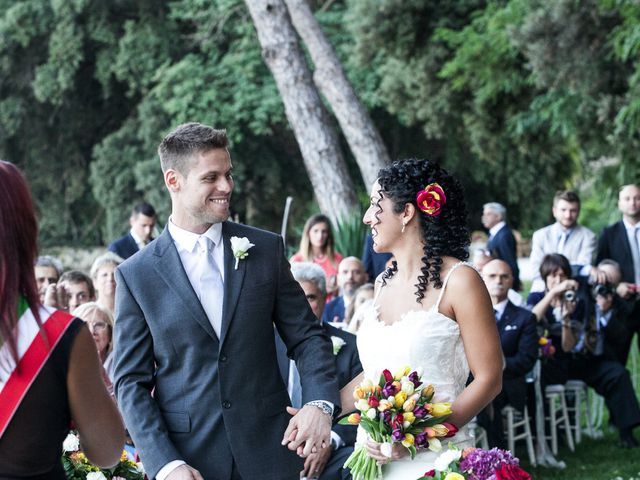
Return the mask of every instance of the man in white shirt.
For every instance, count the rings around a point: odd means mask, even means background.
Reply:
[[[545,255],[554,253],[561,254],[566,257],[573,268],[578,270],[577,274],[585,276],[597,273],[590,271],[596,246],[596,235],[589,229],[577,224],[580,208],[580,198],[574,191],[558,191],[554,197],[552,211],[555,223],[534,232],[532,240],[532,249],[530,259],[531,266],[534,271],[534,279],[531,288],[531,292],[544,291],[545,286],[539,274],[539,268]]]

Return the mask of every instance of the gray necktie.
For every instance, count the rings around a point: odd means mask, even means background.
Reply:
[[[562,254],[564,254],[564,251],[569,234],[568,232],[562,232],[558,241],[557,249],[557,253]]]
[[[222,318],[222,311],[224,294],[223,281],[221,273],[215,262],[213,255],[214,242],[208,238],[203,236],[198,239],[203,264],[200,279],[200,301],[217,336],[220,337]]]

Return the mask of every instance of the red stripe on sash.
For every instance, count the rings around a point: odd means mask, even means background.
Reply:
[[[48,346],[41,333],[38,333],[19,361],[19,368],[14,369],[0,394],[0,438],[3,434],[33,382],[67,329],[71,323],[74,317],[65,312],[56,311],[43,323],[43,329],[46,333]]]

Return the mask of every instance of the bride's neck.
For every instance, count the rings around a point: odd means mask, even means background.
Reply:
[[[398,270],[396,274],[401,280],[406,281],[415,282],[418,276],[422,274],[421,269],[424,265],[422,261],[424,254],[421,243],[416,247],[414,243],[414,246],[408,246],[397,251],[394,254]]]

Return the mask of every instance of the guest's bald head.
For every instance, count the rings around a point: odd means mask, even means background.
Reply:
[[[495,305],[503,301],[507,298],[509,289],[513,286],[513,275],[510,266],[502,260],[496,259],[487,263],[482,270],[482,276],[492,299],[492,303]]]
[[[337,281],[340,288],[340,293],[344,296],[351,298],[357,289],[366,282],[367,276],[363,264],[359,258],[351,256],[343,259],[340,263],[338,269]]]

